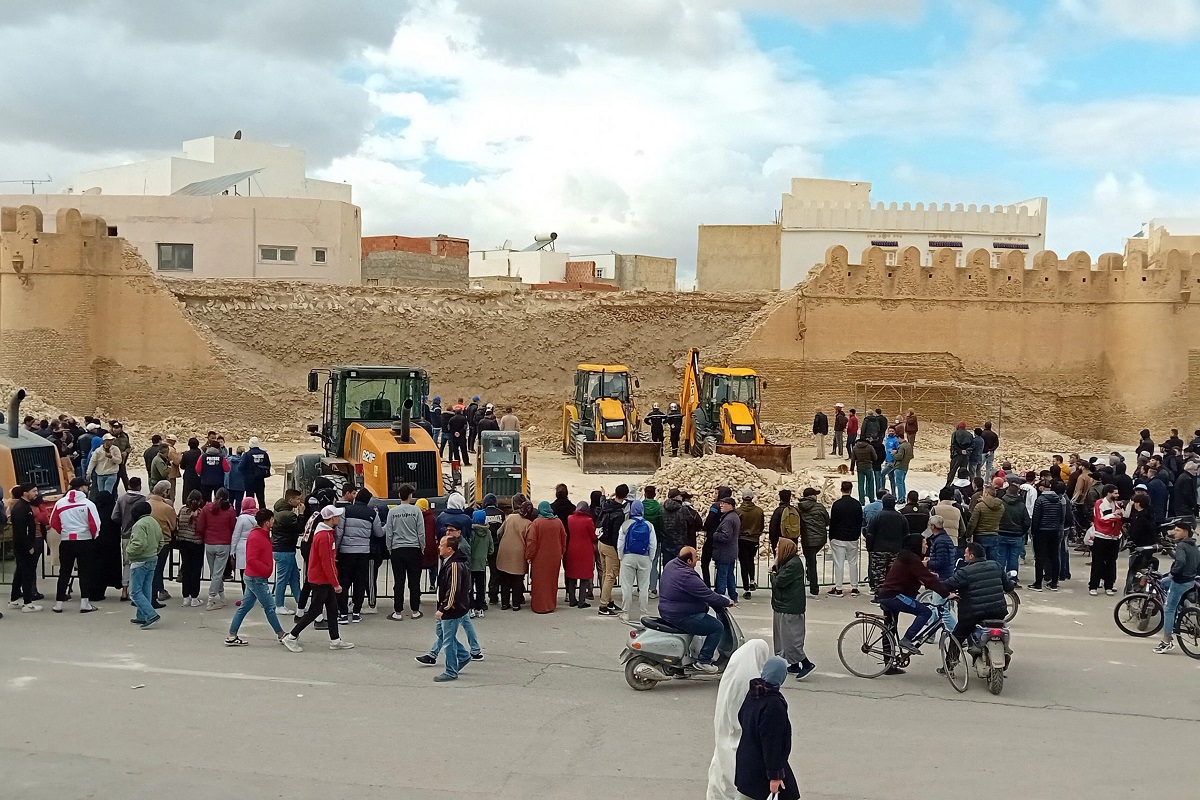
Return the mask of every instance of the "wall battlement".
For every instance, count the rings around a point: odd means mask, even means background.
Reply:
[[[905,231],[933,231],[973,233],[993,233],[998,236],[1021,235],[1039,235],[1044,231],[1045,215],[1028,204],[996,205],[977,205],[922,203],[878,203],[828,200],[801,200],[789,193],[782,196],[782,228],[846,230]]]
[[[887,253],[877,246],[864,249],[857,264],[851,263],[846,248],[837,244],[827,249],[824,263],[817,265],[801,288],[807,297],[949,299],[966,300],[1099,303],[1122,302],[1156,302],[1189,303],[1194,292],[1200,300],[1200,256],[1172,250],[1160,261],[1149,264],[1145,253],[1135,252],[1127,256],[1107,252],[1094,261],[1086,252],[1076,251],[1063,258],[1049,249],[1028,255],[1020,250],[1009,250],[995,267],[990,250],[976,249],[967,252],[961,266],[957,265],[958,249],[942,248],[934,251],[931,265],[922,264],[921,250],[912,246],[898,253],[895,264],[887,264]]]

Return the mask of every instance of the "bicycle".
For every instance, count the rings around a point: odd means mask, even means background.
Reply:
[[[857,611],[853,620],[841,631],[838,641],[838,654],[843,665],[852,675],[873,680],[893,669],[902,669],[908,666],[912,654],[900,648],[899,643],[900,637],[896,629],[896,620],[886,614]],[[912,641],[919,648],[940,634],[939,648],[944,650],[944,641],[948,636],[939,609],[932,603],[921,603],[933,610],[931,619]]]
[[[1164,622],[1163,613],[1166,598],[1162,585],[1162,578],[1166,576],[1158,574],[1149,569],[1136,572],[1133,583],[1137,590],[1121,598],[1114,607],[1114,620],[1119,629],[1128,635],[1140,638],[1150,637],[1161,631]],[[1180,605],[1180,614],[1200,604],[1200,578],[1196,585],[1184,595]]]

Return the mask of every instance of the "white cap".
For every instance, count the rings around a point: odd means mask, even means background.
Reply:
[[[260,441],[258,437],[251,437],[248,443],[250,447],[257,447],[260,445]]]
[[[320,512],[321,518],[327,520],[336,517],[340,517],[344,515],[344,509],[329,505],[328,505],[323,507]]]
[[[490,411],[494,410],[494,406],[491,402],[486,405],[486,411]]]
[[[175,442],[177,441],[177,437],[173,434],[169,434],[164,438],[168,442]]]
[[[102,436],[102,440],[115,440],[115,437],[110,433],[106,433]]]

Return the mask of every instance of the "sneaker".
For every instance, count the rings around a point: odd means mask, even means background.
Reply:
[[[296,612],[285,606],[278,606],[276,610],[277,615],[286,616],[292,616],[296,614]]]
[[[743,599],[751,599],[752,594],[748,591],[747,591],[742,594]]]
[[[239,636],[236,635],[228,637],[224,640],[224,644],[229,647],[248,646],[249,642]]]
[[[307,608],[297,606],[296,614],[298,617],[303,616],[307,613]]]
[[[1029,588],[1035,592],[1043,592],[1043,587],[1039,584],[1032,584]]]
[[[598,614],[601,616],[605,616],[609,617],[618,616],[619,612],[615,609],[608,606],[604,606],[599,609]]]
[[[457,676],[452,676],[447,673],[442,673],[436,676],[432,679],[436,682],[447,682],[457,680]]]
[[[339,614],[338,619],[338,624],[349,624],[350,620],[349,614]]]
[[[402,621],[403,617],[402,613],[398,612],[391,612],[386,618],[393,621]]]
[[[1089,595],[1093,596],[1097,596],[1099,592],[1095,589],[1089,589]]]
[[[418,610],[414,611],[410,614],[410,618],[414,620],[419,619],[423,617],[423,613]]]
[[[190,605],[193,607],[202,607],[205,603],[199,597],[191,598]]]
[[[22,607],[23,603],[21,600],[10,600],[7,606],[11,609],[13,609]]]
[[[323,631],[328,630],[329,624],[327,620],[321,620],[315,622],[313,626],[315,630]]]
[[[520,605],[513,605],[512,610],[512,611],[517,612],[521,611],[522,606]]]
[[[1112,596],[1116,594],[1116,593],[1115,589],[1106,589],[1104,593],[1108,596]]]
[[[1053,584],[1048,587],[1049,591],[1055,592],[1059,591],[1059,587],[1057,584]]]
[[[849,593],[851,597],[857,597],[861,594],[858,588],[854,588]]]
[[[845,594],[841,588],[831,588],[827,593],[827,595],[835,597],[843,597]]]
[[[362,617],[361,613],[355,613],[350,616],[350,623],[362,623]]]
[[[480,653],[472,653],[470,657],[472,661],[483,661],[485,657],[483,653],[479,652]]]
[[[171,599],[172,595],[164,589],[157,593],[157,600],[163,601]]]
[[[485,611],[480,609],[477,613],[476,618],[481,619],[485,618]]]
[[[302,652],[302,648],[298,642],[298,638],[289,633],[280,639],[280,643],[293,653]]]
[[[418,663],[427,666],[434,666],[437,662],[436,657],[428,654],[424,654],[413,659]]]
[[[21,607],[21,613],[32,613],[39,612],[43,610],[43,606],[30,603]]]
[[[468,612],[468,619],[472,619],[476,618],[478,612],[474,609],[470,609]]]
[[[903,675],[907,673],[904,669],[897,667],[890,667],[885,673],[885,675]]]
[[[161,620],[161,615],[155,614],[151,619],[141,624],[141,628],[144,630],[148,629],[157,623]]]
[[[810,661],[800,665],[800,669],[796,674],[796,678],[798,681],[803,680],[815,669],[815,664]]]
[[[165,608],[166,607],[165,603],[157,602],[159,601],[152,600],[151,603],[152,608],[157,609]]]
[[[657,599],[659,595],[658,590],[650,590],[649,595],[650,599]]]
[[[329,648],[331,650],[346,650],[354,648],[355,645],[341,639],[330,641]]]
[[[787,673],[795,674],[799,672],[802,666],[798,663],[793,664],[789,664],[787,668]]]
[[[1172,651],[1175,647],[1174,641],[1160,641],[1153,651],[1156,654],[1164,654]]]
[[[501,610],[511,610],[511,606],[507,604],[502,604],[501,606]]]
[[[703,662],[697,661],[692,664],[693,668],[700,672],[708,674],[715,674],[719,671],[719,667],[715,664],[710,662]]]
[[[921,654],[921,651],[919,647],[909,639],[907,637],[900,639],[899,644],[900,649],[912,654]]]
[[[192,604],[191,598],[186,597],[182,598],[181,607],[186,608],[190,607]]]
[[[585,602],[580,602],[577,604],[577,608],[584,609],[592,607],[592,604]]]

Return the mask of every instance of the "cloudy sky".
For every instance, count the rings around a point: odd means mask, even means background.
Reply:
[[[553,229],[573,252],[619,251],[678,256],[682,273],[693,269],[697,224],[770,222],[792,175],[870,180],[876,201],[1007,203],[1043,194],[1050,198],[1048,244],[1060,252],[1115,250],[1151,216],[1200,216],[1200,0],[838,0],[503,0],[426,0],[329,3],[321,0],[172,1],[66,0],[8,7],[0,19],[0,45],[7,67],[0,91],[0,180],[52,176],[57,190],[77,171],[170,153],[185,139],[243,129],[246,137],[303,147],[314,175],[352,183],[367,234],[459,235],[479,249]]]

